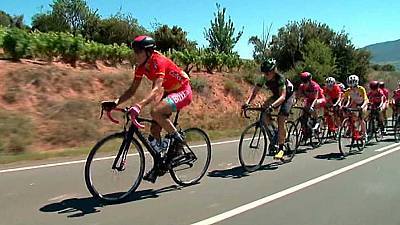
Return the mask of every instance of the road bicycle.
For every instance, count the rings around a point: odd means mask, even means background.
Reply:
[[[143,147],[147,150],[153,160],[153,164],[158,176],[161,176],[168,172],[176,183],[184,186],[198,183],[205,174],[209,166],[211,158],[211,144],[208,135],[203,130],[196,128],[180,129],[178,123],[179,111],[175,114],[174,124],[185,140],[183,143],[174,142],[173,138],[167,135],[165,140],[169,140],[169,144],[164,152],[158,152],[152,147],[142,130],[145,126],[140,123],[157,123],[153,120],[139,117],[135,118],[128,108],[123,109],[117,108],[112,110],[122,112],[124,120],[123,130],[109,135],[100,140],[92,149],[87,158],[84,172],[86,185],[90,193],[97,198],[107,202],[116,202],[124,200],[138,188],[142,180],[145,168],[145,155]],[[107,111],[107,115],[110,120],[115,123],[119,123],[119,121],[113,118],[110,111]]]
[[[342,123],[339,131],[338,142],[340,152],[344,157],[356,152],[359,152],[363,150],[365,146],[365,138],[361,134],[361,123],[358,121],[363,118],[354,119],[359,116],[358,113],[361,113],[360,109],[344,108],[343,110],[347,118],[344,119]]]
[[[270,156],[271,160],[278,151],[278,130],[273,121],[267,127],[265,124],[265,118],[270,115],[271,119],[277,115],[271,115],[267,108],[255,107],[244,108],[243,114],[246,118],[250,118],[247,114],[248,111],[254,111],[259,112],[258,120],[245,128],[241,135],[239,146],[239,162],[246,171],[251,172],[258,170],[262,165],[266,156]],[[297,130],[295,130],[294,122],[288,121],[286,123],[287,135],[284,147],[285,154],[281,160],[286,163],[292,160],[296,153],[295,144],[296,144]]]

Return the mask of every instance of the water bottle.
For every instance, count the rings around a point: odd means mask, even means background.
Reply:
[[[162,149],[162,151],[166,151],[169,147],[171,140],[170,138],[165,138],[161,141],[160,145],[160,149]]]
[[[155,150],[158,150],[158,143],[157,141],[153,136],[149,135],[148,138],[149,143],[151,147]]]

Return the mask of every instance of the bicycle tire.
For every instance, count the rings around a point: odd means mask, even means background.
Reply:
[[[117,132],[119,133],[114,133],[105,137],[96,143],[90,152],[87,158],[84,171],[86,187],[92,195],[94,197],[102,201],[110,203],[114,203],[122,201],[135,191],[139,186],[143,177],[145,166],[145,158],[143,150],[141,146],[138,141],[133,137],[130,146],[134,146],[137,150],[140,164],[139,167],[139,172],[137,178],[130,188],[124,193],[118,193],[122,195],[117,197],[113,197],[115,193],[109,193],[105,194],[100,192],[95,186],[97,186],[93,182],[91,175],[92,171],[91,170],[92,163],[95,156],[98,150],[105,144],[110,141],[114,139],[119,138],[123,139],[126,134],[123,132]]]
[[[354,144],[354,140],[352,137],[353,134],[350,132],[348,123],[349,123],[349,119],[347,117],[342,123],[339,131],[338,140],[339,150],[343,157],[345,157],[349,155],[352,149],[352,145]],[[348,146],[348,143],[345,143],[345,140],[349,141],[350,139],[350,146]],[[349,138],[348,134],[349,135],[351,135]]]
[[[287,121],[286,124],[287,130],[287,134],[285,148],[286,146],[285,153],[285,154],[282,160],[283,162],[287,163],[292,161],[295,156],[296,152],[297,136],[297,131],[295,123],[291,121]]]
[[[199,182],[205,174],[207,171],[210,164],[211,158],[211,143],[209,138],[205,131],[204,131],[199,128],[188,128],[183,131],[184,136],[188,137],[191,136],[187,133],[192,132],[198,132],[204,139],[207,154],[205,163],[199,175],[187,181],[185,180],[177,173],[179,168],[178,167],[172,168],[169,169],[170,174],[172,179],[178,184],[183,186],[187,186],[195,184]],[[194,146],[190,146],[188,147],[192,147]],[[186,141],[189,142],[189,140]],[[188,165],[190,165],[189,162]],[[186,164],[181,164],[184,165]]]
[[[394,136],[395,142],[399,142],[400,140],[400,116],[398,117],[397,117],[395,122],[394,129]]]
[[[254,122],[256,123],[251,124],[247,127],[244,130],[241,135],[239,146],[238,154],[239,156],[239,161],[244,170],[248,172],[253,172],[259,169],[264,161],[265,158],[268,145],[268,141],[265,129],[263,126],[261,126],[259,122]],[[252,128],[256,128],[255,132],[251,141],[250,140],[250,145],[252,144],[258,128],[260,133],[258,138],[263,138],[264,142],[264,146],[261,150],[261,155],[259,160],[255,160],[256,162],[255,164],[251,165],[248,164],[244,158],[245,152],[244,148],[244,144],[247,132]],[[257,145],[259,144],[259,140],[258,139]],[[260,137],[261,133],[263,135]]]

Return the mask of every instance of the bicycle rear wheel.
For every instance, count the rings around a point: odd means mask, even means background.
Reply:
[[[394,138],[396,142],[399,142],[400,140],[400,117],[399,117],[395,119],[394,132]]]
[[[211,144],[209,139],[206,133],[202,130],[198,128],[190,128],[183,131],[185,137],[186,145],[181,145],[183,148],[184,156],[178,165],[173,167],[169,171],[172,178],[176,183],[185,186],[194,184],[198,183],[205,174],[209,166],[211,158]]]
[[[267,142],[267,138],[265,129],[262,126],[261,127],[259,121],[248,126],[243,132],[240,139],[239,146],[239,159],[240,163],[245,170],[249,172],[253,172],[260,168],[265,158],[266,153],[268,144]]]
[[[324,133],[326,130],[326,129],[325,125],[324,120],[322,117],[318,117],[315,123],[319,125],[317,127],[312,129],[312,136],[310,142],[311,140],[311,146],[314,148],[316,148],[322,145],[323,143]]]
[[[136,139],[132,139],[125,157],[123,156],[119,157],[117,161],[117,165],[121,165],[122,160],[123,161],[121,169],[113,169],[112,167],[120,148],[124,148],[124,133],[116,133],[108,136],[98,142],[89,153],[85,166],[85,179],[86,185],[89,191],[94,197],[107,202],[119,202],[126,198],[137,189],[142,179],[145,165],[145,157],[141,146]]]
[[[373,136],[375,136],[375,140],[378,142],[381,142],[383,140],[384,136],[383,130],[381,130],[381,126],[380,128],[378,120],[374,120],[376,121],[375,124],[375,132],[374,130],[375,135]]]
[[[285,147],[285,149],[286,147],[284,156],[282,160],[284,162],[291,162],[294,157],[296,153],[296,148],[298,133],[298,131],[294,122],[288,121],[287,120],[286,126],[287,134]]]

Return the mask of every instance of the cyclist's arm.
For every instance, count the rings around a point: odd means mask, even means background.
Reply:
[[[285,101],[286,97],[286,89],[284,85],[282,89],[281,87],[280,93],[280,97],[270,105],[272,106],[270,107],[274,108],[278,107]]]
[[[315,91],[315,94],[313,98],[314,99],[310,107],[310,108],[314,108],[315,105],[318,99],[318,91]]]
[[[361,95],[363,96],[364,100],[363,104],[362,104],[361,108],[364,108],[368,105],[369,101],[366,91],[363,87],[361,90]]]
[[[258,86],[254,86],[253,88],[250,96],[246,102],[246,104],[250,104],[254,99],[256,95],[260,89],[260,87]]]
[[[116,104],[118,105],[126,101],[131,98],[131,97],[135,95],[136,91],[139,86],[141,82],[141,79],[134,79],[130,87],[116,100]]]
[[[337,107],[335,106],[341,105],[342,99],[343,94],[341,93],[340,92],[337,100],[336,103],[334,103],[333,107]]]
[[[381,99],[380,106],[379,104],[379,109],[381,109],[382,108],[384,103],[385,103],[385,96],[382,96]]]
[[[137,104],[141,108],[142,108],[152,102],[155,98],[163,93],[163,89],[162,85],[163,81],[163,78],[157,78],[157,79],[153,81],[153,87],[150,93],[150,94]]]
[[[343,95],[343,102],[345,103],[344,106],[346,108],[348,108],[349,107],[351,103],[351,99],[349,95]]]

